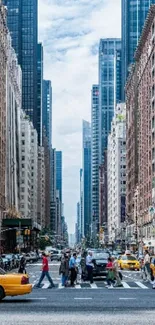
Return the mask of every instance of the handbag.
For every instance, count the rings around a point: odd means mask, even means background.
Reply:
[[[107,275],[108,280],[114,280],[114,271],[113,270],[109,270],[108,273],[108,277]]]

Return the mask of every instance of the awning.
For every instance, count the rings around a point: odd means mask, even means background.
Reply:
[[[32,220],[31,218],[27,219],[13,218],[5,218],[7,219],[3,219],[2,222],[2,226],[5,227],[20,227],[18,226],[23,227],[32,227]]]

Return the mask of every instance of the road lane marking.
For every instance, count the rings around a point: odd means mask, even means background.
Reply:
[[[74,300],[92,300],[92,298],[90,297],[86,298],[82,297],[76,297],[78,298],[74,298]]]
[[[95,283],[91,283],[93,284],[90,284],[92,289],[98,289],[97,285]]]
[[[143,289],[148,289],[148,287],[143,284],[144,283],[137,281],[139,282],[135,282],[137,285]]]
[[[39,298],[26,298],[23,300],[30,300],[28,301],[37,300],[47,300],[47,298],[41,297]],[[19,299],[19,301],[20,301],[20,300]]]
[[[123,287],[128,289],[131,288],[125,281],[122,281]]]
[[[126,298],[128,297],[122,297],[124,298],[119,298],[119,300],[136,300],[138,298],[128,298],[130,297]]]

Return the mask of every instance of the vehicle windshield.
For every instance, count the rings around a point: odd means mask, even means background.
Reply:
[[[98,253],[93,253],[93,258],[99,260],[99,259],[103,259],[107,260],[109,258],[109,254],[100,252]]]
[[[122,256],[122,258],[120,259],[125,260],[129,260],[136,261],[136,258],[133,256]]]

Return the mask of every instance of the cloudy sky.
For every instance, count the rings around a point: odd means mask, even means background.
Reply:
[[[121,13],[121,0],[39,0],[39,40],[43,42],[44,48],[44,78],[52,80],[53,92],[53,146],[63,151],[63,199],[65,206],[65,216],[68,223],[70,233],[75,230],[76,204],[79,199],[79,170],[81,166],[82,154],[82,119],[91,120],[91,90],[92,84],[98,82],[98,47],[100,38],[113,37],[120,37],[121,23],[120,25]]]

